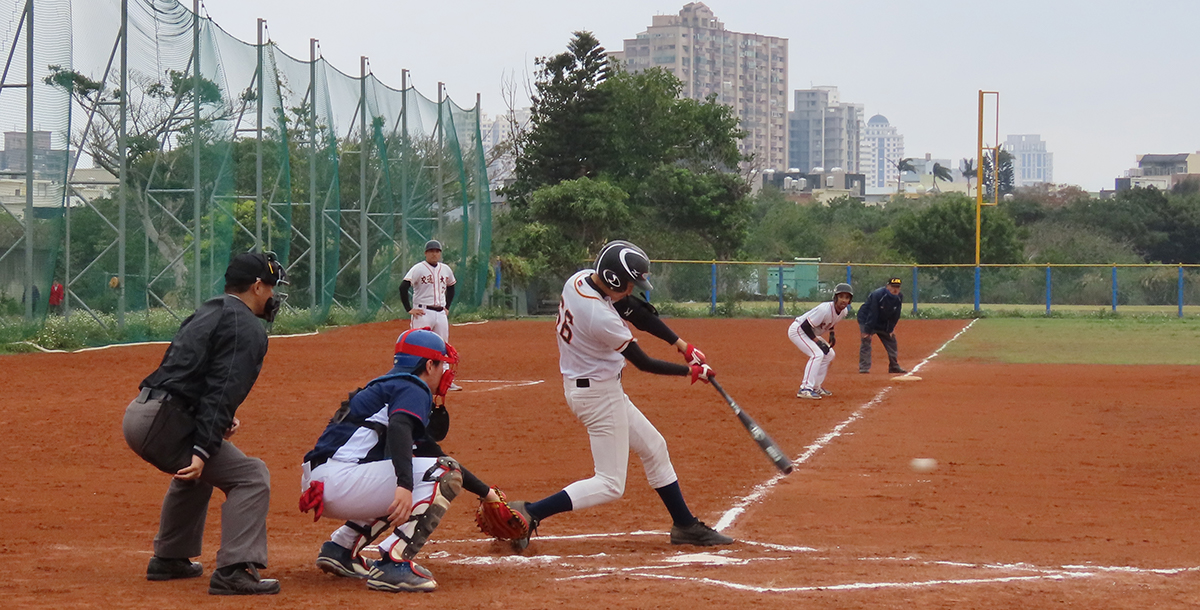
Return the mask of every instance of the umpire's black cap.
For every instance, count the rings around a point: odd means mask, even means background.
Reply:
[[[259,280],[268,285],[274,286],[280,284],[287,285],[286,274],[282,266],[276,259],[273,253],[265,253],[249,252],[236,255],[230,262],[225,273],[225,279],[228,284],[237,284]]]
[[[897,277],[893,277],[888,280],[888,285],[899,286],[902,284],[901,278]]]
[[[426,244],[424,249],[425,251],[434,250],[440,251],[443,250],[442,245],[439,240],[429,240]]]

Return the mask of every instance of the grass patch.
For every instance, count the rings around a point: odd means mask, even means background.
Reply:
[[[994,318],[981,320],[944,351],[947,357],[976,359],[994,362],[1028,364],[1124,364],[1191,365],[1200,364],[1200,352],[1195,348],[1200,342],[1200,318],[1141,317],[1127,316],[1118,318],[1044,318],[1040,319]]]

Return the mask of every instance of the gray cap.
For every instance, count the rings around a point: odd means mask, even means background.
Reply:
[[[846,293],[853,297],[853,290],[851,286],[847,283],[840,283],[835,286],[834,291],[835,296],[841,293]]]
[[[432,250],[436,250],[440,251],[443,249],[441,243],[437,240],[431,240],[426,243],[424,250],[427,251]]]

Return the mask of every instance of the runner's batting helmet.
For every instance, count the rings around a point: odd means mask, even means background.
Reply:
[[[617,292],[623,292],[630,283],[642,290],[651,290],[652,286],[647,278],[650,262],[645,252],[632,243],[621,240],[617,240],[608,243],[601,249],[595,264],[596,270],[607,287]]]
[[[853,290],[849,283],[840,283],[835,286],[834,291],[835,298],[838,294],[845,293],[849,294],[852,298],[853,294]]]

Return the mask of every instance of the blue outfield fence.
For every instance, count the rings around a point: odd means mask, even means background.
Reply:
[[[893,277],[912,278],[902,289],[914,315],[923,307],[969,308],[976,312],[1011,309],[1039,310],[1044,304],[1046,315],[1051,315],[1055,308],[1081,310],[1128,310],[1172,313],[1182,318],[1189,303],[1200,313],[1200,265],[1036,265],[914,265],[835,263],[800,259],[793,262],[693,261],[665,260],[652,261],[655,303],[673,303],[713,315],[737,315],[741,309],[754,308],[781,315],[801,312],[813,303],[829,299],[834,285],[844,280],[855,288],[856,303]]]

